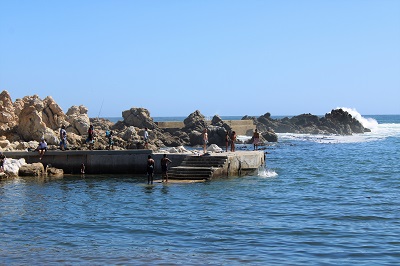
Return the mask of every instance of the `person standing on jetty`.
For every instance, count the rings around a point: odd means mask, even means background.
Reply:
[[[164,176],[167,184],[168,182],[168,164],[173,162],[168,158],[167,159],[167,155],[165,154],[164,154],[162,159],[161,160],[162,177],[162,182],[164,182]]]
[[[202,137],[203,147],[203,154],[207,153],[206,152],[206,150],[208,142],[208,136],[207,129],[206,127],[203,131]]]
[[[149,135],[147,127],[146,126],[144,133],[144,140],[145,144],[144,145],[145,149],[148,149],[149,137]]]
[[[231,152],[235,152],[235,143],[237,136],[235,131],[232,131],[230,139],[231,139]]]
[[[256,128],[253,134],[253,140],[254,150],[257,150],[258,148],[259,141],[260,139],[259,133]]]
[[[225,137],[226,149],[226,153],[228,150],[228,148],[230,140],[229,132],[227,130],[226,133]]]
[[[148,155],[147,164],[147,169],[148,183],[146,184],[153,184],[154,172],[155,163],[151,156],[152,155]]]
[[[47,150],[47,144],[44,138],[42,136],[41,141],[38,146],[38,150],[40,157],[40,159],[41,161],[44,155]]]
[[[60,131],[60,139],[61,139],[60,144],[60,148],[63,152],[66,149],[67,145],[67,134],[65,129],[65,125],[62,125]]]

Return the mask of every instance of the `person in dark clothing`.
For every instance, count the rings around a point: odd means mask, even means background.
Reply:
[[[153,184],[154,172],[155,163],[151,156],[152,155],[148,155],[147,164],[147,172],[148,180],[148,184]]]

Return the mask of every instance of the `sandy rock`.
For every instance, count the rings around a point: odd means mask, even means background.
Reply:
[[[44,174],[46,172],[42,163],[34,163],[32,164],[28,164],[22,165],[19,169],[19,176],[40,176]]]
[[[42,120],[41,113],[35,108],[34,103],[37,107],[41,104],[36,101],[31,105],[25,106],[22,110],[19,116],[19,124],[17,128],[17,133],[25,140],[31,140],[35,139],[39,140],[42,136],[46,129],[46,124]]]
[[[125,129],[125,130],[121,132],[121,138],[126,141],[129,141],[135,138],[136,136],[137,138],[137,133],[135,128],[132,126],[130,126]]]
[[[42,111],[42,119],[48,128],[55,130],[59,128],[61,124],[65,123],[67,119],[66,115],[63,112],[61,108],[54,100],[50,95],[43,100],[43,105],[44,107]]]
[[[5,148],[9,146],[10,146],[10,142],[6,139],[7,140],[0,140],[0,148],[6,149]]]
[[[87,131],[90,125],[90,120],[88,116],[88,110],[85,106],[81,105],[82,106],[73,106],[69,108],[66,115],[67,115],[67,120],[70,124],[68,128],[67,126],[67,131],[70,132],[80,135],[84,135],[87,134]]]
[[[8,92],[9,91],[4,91],[0,93],[0,131],[5,131],[17,125],[18,121],[18,117],[15,113],[15,108],[14,108],[12,100]]]
[[[146,127],[150,129],[154,129],[159,127],[154,123],[154,122],[150,115],[149,111],[147,109],[143,108],[132,108],[129,110],[123,111],[122,114],[124,124],[128,126],[132,126],[140,128],[144,128]]]
[[[4,172],[0,172],[0,180],[5,179],[9,176]]]

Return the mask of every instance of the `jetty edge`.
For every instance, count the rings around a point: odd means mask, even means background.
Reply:
[[[155,162],[155,175],[161,175],[161,166],[160,161],[165,153],[142,149],[140,150],[68,150],[64,151],[58,150],[48,150],[42,160],[40,161],[37,152],[18,151],[4,152],[7,158],[19,159],[23,158],[29,164],[40,162],[46,167],[47,166],[55,167],[63,170],[65,174],[80,174],[81,165],[85,164],[85,174],[121,174],[146,175],[146,164],[148,155],[151,155]],[[214,178],[246,175],[256,171],[265,164],[265,155],[264,151],[237,151],[233,152],[212,153],[200,156],[189,153],[168,154],[168,158],[173,162],[169,165],[169,179],[192,180],[209,180]]]

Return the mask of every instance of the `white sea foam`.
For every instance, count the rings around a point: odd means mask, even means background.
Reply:
[[[323,143],[327,144],[344,143],[352,143],[363,142],[376,141],[385,139],[389,137],[400,137],[400,124],[378,124],[371,132],[367,132],[363,134],[356,134],[343,136],[341,135],[318,135],[304,134],[282,133],[278,133],[278,138],[280,141],[289,140],[307,141],[312,142]]]
[[[364,117],[354,108],[339,107],[335,109],[341,109],[347,112],[352,115],[352,117],[356,119],[366,128],[373,130],[378,127],[378,123],[375,119],[371,118],[366,118]]]
[[[275,171],[267,169],[263,167],[260,167],[258,170],[258,176],[261,177],[276,177],[278,175]]]

